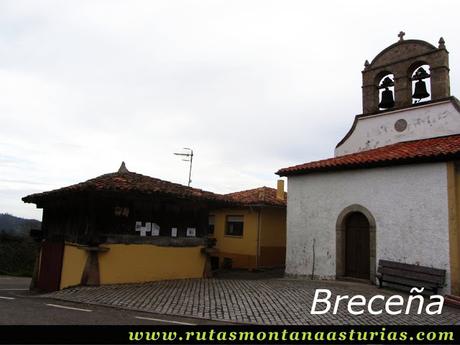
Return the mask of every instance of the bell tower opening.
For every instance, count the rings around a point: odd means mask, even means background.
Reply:
[[[379,105],[378,103],[379,110],[391,109],[395,106],[394,93],[394,75],[390,73],[384,75],[378,83],[379,95]]]
[[[411,77],[412,83],[412,103],[415,104],[422,102],[431,101],[431,75],[427,72],[430,71],[430,66],[426,64],[416,67]]]

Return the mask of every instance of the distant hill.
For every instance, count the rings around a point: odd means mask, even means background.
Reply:
[[[0,213],[0,233],[3,233],[11,235],[20,236],[28,236],[31,228],[37,229],[41,228],[41,222],[37,220],[33,219],[26,219],[18,217],[5,213]]]
[[[41,222],[33,219],[26,219],[13,216],[9,214],[0,214],[0,275],[8,275],[31,276],[33,271],[35,259],[39,244],[32,239],[29,235],[31,229],[37,229],[41,228]]]

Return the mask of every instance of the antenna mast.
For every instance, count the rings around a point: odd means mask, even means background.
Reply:
[[[190,187],[191,182],[192,182],[191,178],[192,170],[192,166],[194,153],[192,149],[190,148],[184,148],[182,149],[189,151],[185,153],[174,153],[174,155],[175,155],[186,157],[181,160],[188,162],[190,162],[189,169],[188,186]]]

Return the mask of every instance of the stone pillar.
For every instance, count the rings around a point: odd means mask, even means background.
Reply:
[[[450,96],[449,63],[449,59],[448,52],[445,47],[445,41],[441,38],[439,42],[439,47],[436,54],[432,55],[432,61],[430,62],[431,88],[431,99],[436,100],[446,98]]]
[[[394,88],[395,106],[396,108],[409,106],[412,105],[412,83],[410,79],[406,74],[400,75],[395,74],[395,78],[394,82],[395,84]]]
[[[436,100],[446,98],[450,96],[449,68],[445,66],[441,66],[437,67],[433,67],[430,69],[431,81],[431,99]]]
[[[84,247],[88,254],[83,273],[81,279],[81,285],[86,286],[96,286],[100,285],[99,261],[98,258],[99,252],[105,252],[109,250],[108,248],[100,247]]]
[[[379,110],[378,106],[379,100],[379,91],[376,85],[372,84],[367,84],[369,85],[363,85],[362,90],[363,101],[362,99],[363,107],[363,114],[371,113],[375,112]]]

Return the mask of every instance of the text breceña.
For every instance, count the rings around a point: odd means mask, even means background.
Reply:
[[[353,315],[361,315],[367,310],[370,314],[375,315],[383,314],[383,308],[388,315],[398,315],[402,313],[410,314],[414,301],[418,301],[417,310],[417,314],[421,314],[424,308],[425,299],[421,294],[424,289],[411,288],[411,295],[408,296],[407,301],[400,295],[395,295],[388,297],[381,295],[377,295],[373,296],[367,301],[365,296],[361,295],[356,295],[351,297],[347,295],[336,295],[333,307],[331,300],[332,292],[327,289],[316,289],[310,313],[316,315],[328,313],[332,309],[332,314],[337,314],[340,304],[347,303],[347,311]],[[441,314],[444,303],[444,297],[440,295],[433,295],[429,297],[430,301],[425,308],[425,313],[429,315]],[[324,309],[318,310],[321,305],[326,307]],[[326,295],[320,299],[320,294]],[[417,295],[412,295],[412,293],[417,293]]]

